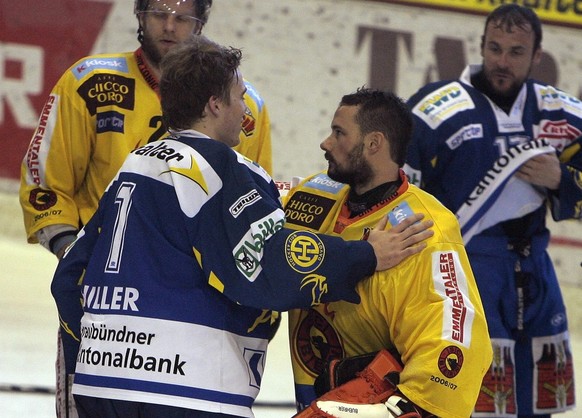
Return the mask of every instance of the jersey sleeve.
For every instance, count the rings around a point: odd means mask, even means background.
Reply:
[[[385,314],[393,343],[401,355],[404,366],[398,387],[403,394],[420,407],[438,416],[457,418],[469,416],[477,399],[482,377],[489,367],[492,354],[485,317],[478,292],[467,256],[461,244],[439,242],[432,244],[422,252],[420,260],[407,260],[399,266],[397,275],[384,280],[381,291],[369,291],[377,299],[376,304]],[[382,280],[374,280],[380,285]]]
[[[79,226],[79,214],[74,197],[85,177],[90,158],[95,135],[87,109],[77,94],[75,85],[76,81],[70,68],[60,79],[51,92],[45,105],[21,166],[20,202],[22,207],[27,238],[30,243],[38,242],[35,233],[46,226],[59,224],[73,226],[76,230]]]
[[[81,338],[80,326],[83,313],[81,294],[81,289],[83,285],[83,278],[100,232],[100,228],[102,220],[102,205],[87,224],[81,229],[71,247],[67,250],[57,266],[51,284],[51,292],[56,303],[59,317],[65,362],[67,374],[75,373],[76,358]],[[107,196],[107,192],[102,200],[103,203]]]
[[[482,170],[489,169],[495,158],[489,162],[490,155],[497,149],[484,144],[488,141],[477,139],[488,137],[484,125],[494,125],[494,119],[475,110],[481,106],[489,106],[484,98],[473,94],[465,83],[457,81],[441,81],[426,85],[410,98],[407,104],[413,116],[413,132],[404,169],[412,184],[428,191],[439,198],[444,205],[454,211],[461,206],[467,196],[480,179]],[[476,161],[473,156],[477,153],[483,157]],[[464,176],[469,178],[462,182],[457,179]]]
[[[374,272],[376,261],[371,245],[364,241],[345,241],[338,237],[331,237],[306,231],[294,231],[284,228],[285,217],[279,202],[277,188],[269,176],[239,154],[238,164],[230,164],[229,173],[223,180],[220,227],[210,221],[201,225],[194,242],[201,266],[209,278],[209,282],[233,301],[252,307],[285,311],[291,308],[308,307],[315,304],[339,299],[357,301],[358,297],[355,291],[355,283]],[[220,255],[216,254],[216,245],[202,239],[207,234],[227,246]],[[230,260],[224,258],[229,253]]]

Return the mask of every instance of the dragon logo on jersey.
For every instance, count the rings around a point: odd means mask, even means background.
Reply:
[[[447,347],[443,350],[439,356],[438,363],[438,367],[441,372],[445,377],[449,378],[453,378],[458,375],[462,367],[464,360],[463,352],[460,348],[451,345]]]
[[[320,375],[324,370],[327,363],[332,359],[346,357],[340,341],[339,337],[334,329],[322,314],[314,309],[309,309],[305,314],[306,316],[299,321],[294,340],[293,355],[306,372],[313,377]]]
[[[29,201],[34,208],[39,211],[46,210],[54,206],[57,202],[57,198],[56,194],[52,191],[48,190],[44,190],[40,188],[35,188],[37,189],[32,190],[29,196]]]
[[[286,242],[285,247],[287,262],[294,270],[300,273],[307,274],[312,272],[318,269],[322,263],[325,257],[325,246],[319,237],[314,233],[307,231],[296,231],[288,236]]]
[[[302,290],[305,286],[312,285],[311,291],[312,295],[312,301],[311,306],[317,305],[321,303],[321,299],[328,291],[328,287],[326,281],[326,277],[316,274],[310,274],[302,279],[300,289]]]

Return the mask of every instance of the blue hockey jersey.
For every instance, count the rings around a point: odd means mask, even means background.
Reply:
[[[98,210],[58,265],[52,287],[63,329],[67,371],[75,374],[73,394],[159,404],[252,417],[251,407],[260,387],[268,339],[272,331],[272,310],[281,310],[341,299],[356,301],[355,282],[374,271],[376,260],[370,243],[321,236],[305,231],[293,231],[283,228],[284,216],[275,184],[262,168],[221,143],[190,130],[132,151],[101,199]]]
[[[422,88],[408,100],[408,104],[414,114],[415,132],[410,146],[405,170],[411,181],[437,197],[447,207],[458,215],[461,208],[472,204],[480,194],[485,207],[473,208],[476,220],[491,208],[504,188],[511,191],[499,206],[504,208],[503,213],[496,213],[477,233],[490,227],[486,234],[505,235],[502,230],[494,227],[497,223],[533,212],[529,230],[523,232],[526,237],[545,233],[546,200],[550,203],[554,219],[558,220],[582,217],[582,101],[551,86],[528,80],[523,86],[510,112],[506,113],[471,85],[470,76],[481,66],[468,66],[459,80],[432,83]],[[511,176],[526,159],[538,153],[555,150],[563,164],[560,190],[553,192],[527,187]],[[503,205],[525,201],[523,205],[512,210]],[[463,233],[467,243],[465,227]],[[485,202],[490,196],[493,200]]]

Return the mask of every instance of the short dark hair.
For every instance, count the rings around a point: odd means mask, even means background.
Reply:
[[[401,167],[404,165],[408,146],[412,135],[413,121],[411,113],[403,100],[391,92],[372,89],[361,87],[356,92],[343,96],[340,102],[340,106],[359,106],[355,118],[362,134],[363,135],[376,131],[383,133],[389,142],[391,153],[391,158]]]
[[[236,77],[236,72],[242,60],[242,53],[239,49],[221,46],[202,35],[194,35],[187,40],[169,51],[162,61],[161,66],[160,93],[163,119],[167,128],[176,130],[189,129],[196,122],[203,118],[205,107],[211,97],[215,96],[228,103],[230,102],[230,89]]]
[[[484,31],[481,41],[481,46],[484,46],[486,29],[489,23],[493,23],[496,27],[501,28],[507,32],[511,32],[514,26],[525,31],[529,31],[528,24],[534,34],[534,52],[538,50],[541,46],[542,38],[542,27],[539,18],[533,9],[515,4],[505,4],[498,7],[489,14],[485,22]]]

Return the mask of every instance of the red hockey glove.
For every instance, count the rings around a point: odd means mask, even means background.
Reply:
[[[383,403],[392,395],[396,393],[396,386],[402,366],[387,350],[381,350],[364,369],[356,374],[357,377],[344,383],[321,396],[307,408],[296,415],[295,418],[337,417],[346,416],[357,417],[359,413],[355,413],[350,408],[356,409],[361,408],[368,410],[372,407],[381,407],[384,414],[377,416],[389,417],[387,408]],[[334,415],[324,410],[332,406],[334,413],[348,413],[351,415]],[[332,376],[331,382],[336,381]],[[372,418],[377,415],[368,415]],[[326,408],[321,409],[320,404]],[[372,414],[372,410],[366,412]],[[362,413],[362,417],[367,416]]]

